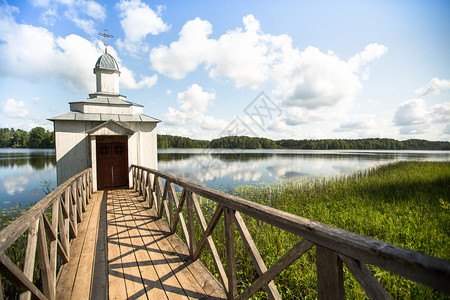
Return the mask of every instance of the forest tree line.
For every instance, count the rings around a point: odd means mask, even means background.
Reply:
[[[296,140],[292,139],[274,140],[259,137],[237,136],[230,136],[214,139],[210,141],[206,140],[198,140],[180,136],[162,135],[157,135],[157,145],[159,149],[176,148],[208,148],[263,149],[290,149],[325,150],[345,150],[349,149],[362,150],[450,150],[450,142],[442,141],[430,141],[418,139],[412,139],[401,141],[393,139],[383,138],[347,139],[312,139]],[[0,128],[0,148],[55,148],[54,133],[41,127],[35,127],[28,132],[20,129],[16,129]]]
[[[158,148],[226,148],[249,149],[294,149],[317,150],[345,150],[349,149],[360,150],[450,150],[450,142],[442,141],[430,141],[419,139],[412,139],[401,141],[393,139],[383,138],[347,139],[312,139],[296,140],[292,139],[274,140],[265,138],[242,136],[230,136],[214,139],[210,141],[192,139],[185,137],[166,135],[158,135]]]
[[[54,139],[54,135],[53,131],[46,130],[41,127],[35,127],[28,132],[24,130],[11,128],[0,128],[0,148],[50,148],[50,149],[55,147]]]

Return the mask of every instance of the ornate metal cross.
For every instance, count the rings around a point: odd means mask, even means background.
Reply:
[[[104,31],[103,32],[99,32],[98,35],[105,39],[104,43],[105,47],[105,53],[107,53],[107,46],[108,46],[110,45],[106,43],[106,42],[108,38],[113,38],[114,36],[108,33],[108,29],[104,29]]]

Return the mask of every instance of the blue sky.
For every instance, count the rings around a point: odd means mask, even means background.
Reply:
[[[104,51],[104,44],[97,34],[107,28],[114,38],[109,41],[108,52],[116,58],[120,67],[120,92],[130,101],[144,105],[144,113],[164,121],[158,125],[158,132],[200,138],[210,139],[229,134],[241,134],[279,139],[288,138],[300,139],[385,137],[398,139],[421,138],[431,140],[450,140],[450,1],[152,1],[130,0],[126,1],[54,0],[0,1],[0,126],[28,129],[38,125],[52,130],[52,123],[45,119],[69,111],[68,102],[85,98],[95,90],[95,76],[92,71],[97,59]]]

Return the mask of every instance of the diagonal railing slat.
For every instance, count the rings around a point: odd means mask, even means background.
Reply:
[[[236,299],[242,300],[250,298],[251,296],[271,281],[280,273],[289,266],[313,246],[314,244],[304,239],[303,239],[295,245],[292,249],[287,252],[271,267],[254,281],[252,285],[249,287],[241,294]]]
[[[146,171],[154,180],[153,184],[149,184],[149,193],[155,196],[155,206],[157,206],[158,217],[162,217],[163,207],[166,206],[165,211],[173,233],[182,216],[183,204],[187,204],[186,211],[188,215],[188,231],[194,232],[190,221],[193,217],[191,205],[195,208],[202,231],[202,236],[199,242],[185,234],[186,242],[193,260],[198,259],[206,243],[208,243],[216,269],[220,276],[229,299],[246,299],[266,285],[271,299],[280,299],[272,280],[276,276],[316,243],[316,257],[319,275],[319,286],[326,286],[319,289],[319,298],[324,297],[329,293],[338,298],[343,297],[342,268],[342,259],[368,295],[373,298],[388,296],[385,290],[364,264],[370,264],[446,293],[450,293],[450,262],[406,249],[381,241],[360,235],[285,212],[199,185],[160,171],[144,167],[132,165],[133,181],[137,187],[142,179],[137,178],[139,171]],[[241,214],[304,238],[271,267],[267,269],[242,219]],[[234,251],[234,222],[243,238],[259,276],[241,295],[237,295],[236,290]],[[227,262],[227,270],[224,269],[213,240],[211,234],[223,211],[225,216],[225,238]],[[195,195],[211,200],[218,204],[209,224],[207,224]],[[187,200],[177,203],[173,185],[180,187]],[[176,211],[171,223],[169,214],[174,212],[168,207],[173,200]],[[328,287],[327,278],[332,278],[335,287]],[[161,179],[165,179],[165,189],[161,185]],[[189,195],[192,195],[192,203],[189,202]],[[167,200],[168,186],[170,190]]]
[[[27,245],[25,257],[23,274],[32,282],[33,278],[34,265],[37,245],[37,233],[39,225],[39,220],[36,220],[35,223],[30,226],[28,232]],[[21,293],[20,300],[27,300],[31,299],[31,291],[26,291]]]
[[[338,255],[342,260],[366,293],[370,299],[392,299],[379,282],[374,276],[372,272],[362,263],[352,258],[348,257],[344,255]]]
[[[193,258],[196,261],[200,256],[205,243],[207,243],[210,249],[214,264],[216,269],[219,274],[220,278],[225,290],[228,291],[228,279],[224,268],[216,247],[213,240],[211,236],[210,236],[212,232],[220,218],[223,212],[223,207],[219,204],[210,220],[210,223],[207,225],[205,218],[201,210],[201,208],[194,194],[192,194],[193,204],[200,222],[201,227],[203,231],[203,235],[200,240],[195,251]]]
[[[249,253],[257,272],[260,276],[268,270],[248,230],[242,217],[239,212],[234,213],[234,218],[237,228],[241,235]],[[271,299],[282,299],[273,281],[270,281],[266,286],[266,290],[268,294]]]
[[[30,280],[3,252],[0,256],[0,271],[2,275],[3,275],[13,282],[19,290],[24,291],[29,290],[33,296],[39,299],[46,300],[47,298]]]

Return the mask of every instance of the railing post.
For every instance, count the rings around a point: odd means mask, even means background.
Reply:
[[[32,283],[33,279],[33,274],[35,266],[35,257],[37,245],[37,236],[39,225],[39,218],[31,224],[29,228],[27,244],[26,253],[23,273]],[[27,300],[31,299],[31,291],[27,291],[20,294],[20,300]],[[3,297],[3,290],[0,290],[0,291]]]
[[[318,299],[345,299],[345,294],[343,282],[343,266],[342,261],[339,257],[337,253],[326,248],[318,245],[316,245],[316,255],[318,294]]]
[[[56,293],[56,289],[57,255],[58,239],[57,235],[55,240],[50,241],[50,251],[49,256],[50,270],[53,284],[52,289],[52,293],[55,297]],[[54,200],[52,208],[52,222],[51,227],[54,233],[58,234],[58,222],[60,206],[59,205],[59,197]]]
[[[193,203],[192,192],[188,192],[186,197],[187,211],[187,224],[189,239],[189,252],[191,256],[193,256],[195,251],[196,245],[195,225],[194,222]]]
[[[236,271],[235,250],[234,235],[233,220],[235,211],[228,208],[224,206],[225,237],[225,241],[227,261],[227,265],[228,289],[228,299],[234,299],[237,295],[237,276]]]
[[[136,189],[136,167],[134,166],[132,166],[132,184],[133,182],[132,188],[135,189]]]
[[[93,190],[93,177],[92,170],[93,169],[89,170],[89,184],[90,196],[89,194],[90,199],[92,198]]]
[[[141,187],[142,183],[141,181],[142,179],[142,169],[138,169],[137,174],[137,190],[139,195],[143,194],[142,193],[142,189],[141,191],[142,185]]]
[[[53,278],[51,274],[51,268],[49,259],[48,254],[48,249],[44,221],[43,222],[44,215],[42,214],[39,218],[39,224],[37,245],[39,258],[39,261],[41,272],[42,283],[44,295],[50,299],[55,299],[55,283],[53,282]]]

